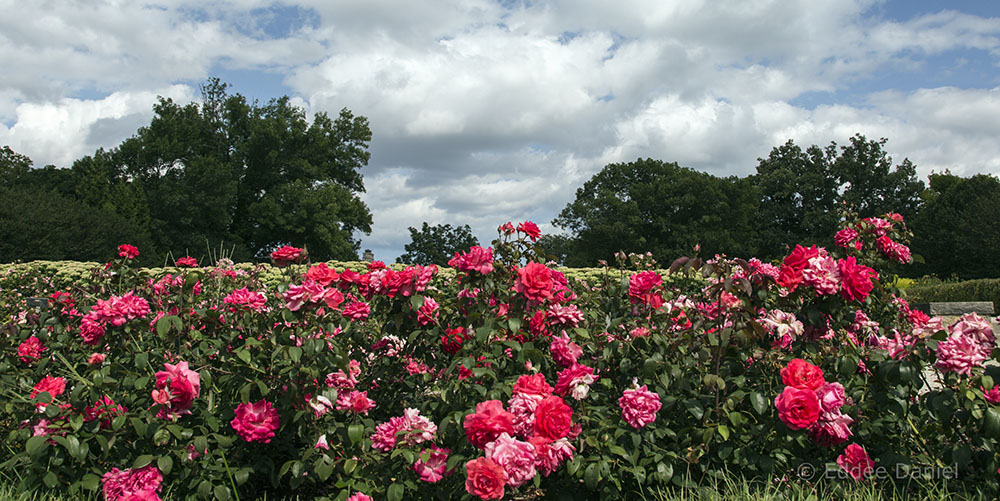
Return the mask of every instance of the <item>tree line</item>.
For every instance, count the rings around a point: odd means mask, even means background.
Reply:
[[[265,259],[270,251],[287,243],[306,248],[315,260],[357,259],[360,243],[354,235],[371,232],[372,214],[358,195],[365,191],[361,169],[369,162],[371,133],[367,119],[344,108],[335,118],[319,112],[311,120],[285,96],[263,104],[229,92],[226,84],[213,78],[201,87],[202,102],[183,105],[159,97],[151,122],[116,147],[79,158],[68,168],[33,168],[31,159],[5,146],[0,150],[0,262],[40,259],[101,260],[119,243],[128,242],[141,248],[140,264],[159,265],[184,255],[224,254],[239,262]],[[593,266],[602,260],[611,262],[616,251],[651,253],[663,264],[697,249],[703,257],[719,254],[779,259],[795,244],[832,245],[832,235],[846,212],[869,218],[894,211],[903,215],[914,235],[912,250],[924,260],[906,270],[910,273],[971,278],[1000,277],[1000,180],[987,174],[964,178],[945,172],[932,174],[924,185],[908,158],[895,165],[884,149],[887,139],[871,140],[856,134],[847,144],[801,147],[790,140],[759,159],[753,175],[721,177],[660,160],[646,159],[608,165],[577,190],[576,195],[552,223],[565,233],[544,235],[540,245],[566,266]],[[443,265],[457,251],[478,243],[469,226],[424,225],[409,229],[411,240],[398,262]]]

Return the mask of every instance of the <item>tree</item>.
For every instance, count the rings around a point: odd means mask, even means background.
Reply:
[[[0,150],[0,187],[10,187],[15,186],[29,173],[32,162],[30,158],[24,155],[15,152],[10,147],[5,145]]]
[[[473,234],[470,226],[466,225],[453,227],[449,224],[430,225],[424,221],[420,230],[412,227],[408,228],[412,242],[404,246],[406,253],[397,258],[397,262],[424,265],[435,264],[441,266],[446,266],[448,261],[459,251],[466,251],[471,247],[479,245],[478,239]]]
[[[240,94],[230,95],[225,84],[214,78],[202,87],[203,103],[180,106],[169,99],[159,98],[151,123],[108,154],[107,163],[100,152],[79,162],[81,172],[95,171],[83,177],[99,189],[88,196],[103,200],[117,196],[110,204],[125,216],[121,209],[132,205],[131,200],[145,197],[150,229],[158,247],[162,252],[185,253],[187,249],[222,243],[237,245],[237,258],[264,258],[271,250],[287,243],[306,247],[315,259],[356,259],[360,243],[353,238],[356,231],[371,233],[371,213],[357,195],[365,190],[359,169],[369,162],[368,144],[372,136],[366,119],[343,109],[334,121],[324,113],[316,114],[310,124],[303,110],[292,105],[287,96],[271,100],[266,104],[250,103]],[[134,190],[110,191],[119,180],[128,180]]]
[[[749,178],[760,191],[760,205],[761,257],[774,258],[787,254],[787,248],[798,244],[813,244],[830,245],[840,219],[840,212],[848,208],[863,217],[879,216],[889,212],[898,212],[908,219],[914,217],[920,205],[920,195],[924,187],[916,176],[915,167],[907,158],[893,168],[891,157],[883,149],[888,139],[868,140],[861,134],[850,137],[850,145],[838,147],[834,141],[824,148],[813,145],[804,151],[790,140],[784,145],[774,148],[766,159],[758,159],[757,173]]]
[[[997,251],[1000,247],[1000,180],[993,176],[981,174],[965,178],[946,173],[929,175],[930,186],[924,193],[924,204],[912,225],[914,234],[913,251],[924,258],[925,264],[919,267],[919,272],[946,277],[954,275],[962,279],[991,278],[1000,277],[1000,263],[997,259]]]
[[[636,252],[652,252],[658,261],[667,262],[683,255],[691,255],[694,245],[700,245],[703,253],[710,256],[719,253],[746,256],[753,254],[755,247],[754,222],[757,210],[757,195],[754,187],[741,178],[721,178],[670,163],[648,159],[633,162],[610,164],[579,188],[574,201],[567,205],[552,223],[574,234],[573,250],[567,256],[566,266],[593,266],[601,259],[612,261],[615,251]]]

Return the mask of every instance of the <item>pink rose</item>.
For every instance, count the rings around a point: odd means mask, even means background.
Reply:
[[[345,501],[372,501],[371,497],[361,492],[357,492],[346,499]]]
[[[492,261],[493,262],[492,248],[485,248],[478,246],[472,246],[467,253],[461,254],[456,252],[451,260],[449,260],[448,265],[460,271],[464,271],[468,272],[475,271],[482,274],[487,274],[493,271]]]
[[[138,257],[139,253],[138,249],[134,246],[129,244],[123,244],[118,247],[118,254],[119,256],[130,260]]]
[[[235,409],[235,416],[231,423],[232,428],[247,442],[254,442],[269,443],[280,425],[280,417],[270,402],[263,399],[252,404],[242,403]]]
[[[361,392],[356,391],[342,392],[337,395],[336,410],[348,410],[356,414],[362,414],[367,415],[369,410],[375,407],[375,402],[367,397],[367,391]]]
[[[1000,404],[1000,385],[995,385],[993,389],[987,390],[981,386],[981,389],[984,393],[984,397],[989,403],[996,404]]]
[[[559,336],[553,336],[550,346],[550,351],[554,360],[562,367],[572,367],[583,353],[582,348],[578,345],[572,342],[564,330]]]
[[[803,282],[813,287],[818,295],[829,295],[836,294],[840,289],[840,272],[836,262],[833,258],[826,255],[825,250],[823,252],[809,260],[806,267],[802,271]]]
[[[345,307],[342,313],[343,316],[353,321],[363,321],[367,319],[370,313],[370,307],[366,302],[356,301]]]
[[[838,266],[840,273],[842,282],[841,295],[845,300],[852,301],[856,300],[860,302],[865,300],[873,288],[872,278],[878,279],[878,274],[872,269],[868,267],[857,263],[854,256],[838,261]]]
[[[131,499],[159,500],[157,493],[161,488],[163,477],[158,468],[152,465],[141,468],[122,471],[114,468],[102,476],[103,493],[106,501],[123,501]]]
[[[785,368],[781,369],[780,373],[782,380],[785,385],[801,389],[816,390],[825,384],[822,370],[818,367],[801,359],[796,358],[790,361]]]
[[[552,297],[553,282],[551,270],[543,264],[532,262],[517,270],[518,277],[515,283],[515,290],[523,295],[531,301],[542,302]]]
[[[262,312],[266,304],[266,299],[263,294],[256,292],[249,291],[245,286],[243,288],[233,291],[223,299],[224,303],[232,305],[236,309],[248,310],[258,312]]]
[[[325,287],[330,286],[330,284],[339,280],[339,274],[334,270],[328,267],[326,263],[322,262],[311,267],[307,272],[306,277],[316,282]]]
[[[817,390],[817,396],[820,402],[821,408],[823,412],[836,412],[844,405],[846,398],[844,387],[839,383],[834,382],[825,384]]]
[[[653,290],[662,283],[662,278],[656,271],[645,271],[631,275],[629,282],[629,288],[628,293],[629,299],[632,304],[644,303],[655,309],[660,307],[663,303],[662,296]]]
[[[199,267],[196,259],[189,256],[184,257],[178,258],[175,262],[176,266],[181,267]]]
[[[981,365],[986,358],[979,344],[969,336],[958,334],[953,334],[937,344],[937,361],[934,366],[945,372],[954,372],[960,374],[971,375],[971,369]]]
[[[92,353],[88,359],[88,364],[93,365],[97,365],[101,364],[105,360],[106,356],[105,354],[97,353]]]
[[[847,249],[855,248],[855,245],[860,244],[860,240],[855,243],[859,235],[857,231],[851,228],[843,228],[835,234],[834,241],[837,246]]]
[[[848,426],[853,423],[853,419],[837,410],[829,412],[821,412],[817,421],[809,430],[809,434],[818,445],[830,447],[836,445],[845,441],[853,435]]]
[[[535,462],[536,469],[546,477],[556,470],[566,460],[572,459],[575,449],[566,438],[553,441],[545,437],[537,436],[533,436],[528,440],[535,448],[536,457]]]
[[[423,482],[435,483],[451,472],[446,472],[446,464],[450,449],[446,448],[441,448],[433,446],[429,449],[425,449],[421,451],[420,457],[413,466],[414,470]],[[425,456],[428,459],[424,460]]]
[[[300,262],[307,257],[307,252],[303,249],[298,248],[287,245],[284,245],[270,254],[270,256],[275,265],[279,267],[283,267],[294,262]]]
[[[809,260],[819,255],[820,250],[815,245],[808,248],[796,245],[791,254],[785,258],[780,268],[777,283],[781,286],[788,289],[793,290],[803,281],[803,271],[807,265]]]
[[[537,471],[535,467],[535,453],[534,446],[529,443],[512,438],[508,433],[502,433],[493,441],[487,444],[485,448],[485,456],[503,468],[507,476],[507,484],[513,487],[519,487],[535,476]]]
[[[155,374],[156,386],[152,393],[154,401],[161,406],[157,416],[162,419],[174,419],[183,414],[191,414],[190,409],[194,400],[200,394],[200,376],[197,372],[190,370],[186,361],[182,361],[175,365],[165,362],[163,371],[159,371]]]
[[[548,385],[543,374],[534,374],[532,375],[521,375],[513,386],[513,395],[524,394],[535,395],[544,398],[552,394],[553,388]]]
[[[860,480],[873,471],[874,467],[874,463],[870,458],[864,448],[856,444],[851,444],[846,447],[844,451],[837,459],[837,464],[855,480]]]
[[[30,365],[31,363],[40,359],[42,352],[46,350],[39,338],[32,336],[20,343],[17,349],[17,353],[23,363]]]
[[[577,400],[585,399],[589,390],[589,386],[595,382],[598,378],[593,369],[581,364],[576,364],[559,372],[557,382],[553,393],[564,396],[569,396]]]
[[[661,404],[659,395],[653,392],[648,391],[646,384],[641,387],[625,390],[618,401],[622,411],[622,416],[624,420],[632,426],[637,429],[641,428],[655,420],[657,413],[661,409]]]

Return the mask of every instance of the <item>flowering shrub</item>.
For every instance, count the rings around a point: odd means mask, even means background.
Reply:
[[[835,482],[894,483],[894,477],[874,474],[879,468],[909,476],[952,465],[963,482],[996,492],[1000,422],[1000,373],[985,363],[997,358],[996,339],[987,321],[971,314],[949,325],[911,309],[892,284],[890,269],[910,261],[905,224],[893,214],[882,218],[851,219],[835,237],[835,248],[797,246],[778,264],[719,256],[678,258],[666,276],[653,270],[652,259],[619,257],[620,270],[606,268],[585,281],[575,280],[546,263],[535,243],[541,233],[533,223],[505,224],[490,247],[455,254],[449,271],[432,266],[344,268],[309,262],[306,250],[285,245],[271,255],[277,271],[221,263],[201,269],[193,259],[155,273],[130,267],[138,249],[123,245],[116,259],[71,285],[57,284],[42,268],[0,275],[3,353],[0,381],[5,395],[2,444],[14,453],[0,467],[17,470],[27,484],[68,491],[102,491],[107,499],[210,498],[293,493],[307,499],[536,498],[551,492],[602,498],[628,497],[656,489],[681,487],[724,470],[762,481],[777,478],[812,484],[827,479],[795,476],[800,464],[825,465]]]

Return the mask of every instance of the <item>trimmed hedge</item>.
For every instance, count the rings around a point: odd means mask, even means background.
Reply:
[[[935,302],[970,301],[989,301],[993,303],[994,311],[1000,313],[1000,279],[979,279],[959,282],[944,282],[924,285],[918,283],[906,288],[907,299],[912,304]]]

